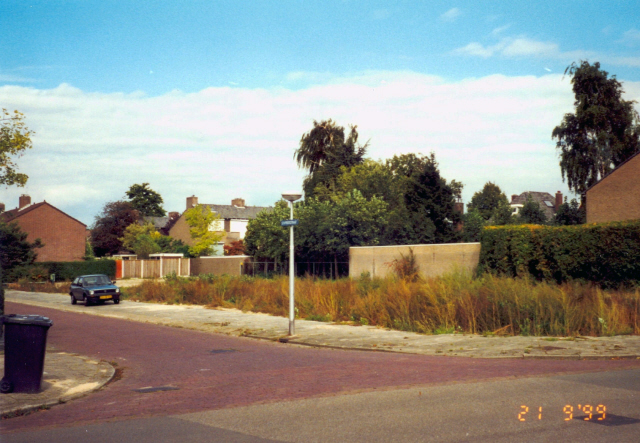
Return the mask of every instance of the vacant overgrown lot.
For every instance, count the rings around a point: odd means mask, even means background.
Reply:
[[[593,285],[575,282],[560,284],[538,282],[525,278],[502,277],[486,274],[476,277],[461,272],[426,280],[407,278],[374,279],[364,276],[356,280],[349,279],[331,280],[304,278],[296,280],[296,317],[305,319],[375,325],[389,328],[430,334],[461,333],[562,336],[640,334],[640,290],[636,288],[623,290],[603,290]],[[122,289],[124,299],[173,304],[193,304],[211,307],[225,307],[284,316],[288,315],[288,276],[271,279],[256,277],[241,277],[204,275],[199,277],[181,278],[168,278],[165,282],[145,281],[141,285]],[[55,287],[50,284],[23,283],[9,285],[13,289],[46,292],[68,292],[68,285]]]
[[[296,279],[296,318],[375,325],[389,328],[426,333],[465,333],[562,336],[640,334],[640,290],[602,290],[592,285],[576,283],[554,284],[519,278],[498,277],[488,274],[475,278],[461,272],[438,278],[413,281],[398,278],[374,279],[365,276],[357,280],[343,279],[335,281],[309,278]],[[227,307],[282,316],[288,316],[288,277],[271,279],[206,275],[196,278],[173,278],[163,283],[148,281],[137,287],[124,288],[124,296],[129,299],[167,303],[196,304],[211,307]]]

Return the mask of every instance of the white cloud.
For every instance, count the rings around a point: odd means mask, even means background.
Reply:
[[[454,21],[461,15],[461,11],[459,8],[455,7],[447,11],[440,16],[441,20],[449,22],[453,22]]]
[[[495,37],[502,33],[511,27],[511,25],[510,24],[495,28],[491,31],[490,35]]]
[[[640,45],[640,31],[634,28],[632,28],[625,32],[620,40],[618,40],[619,43],[628,44],[626,45],[633,46]]]
[[[636,67],[640,67],[640,57],[628,57],[597,53],[592,51],[574,50],[576,51],[562,51],[556,43],[539,41],[522,36],[517,38],[511,37],[504,37],[496,43],[492,45],[484,45],[477,42],[473,42],[452,51],[452,54],[457,55],[488,58],[495,56],[512,57],[533,57],[543,59],[559,60],[565,63],[569,63],[579,60],[594,60],[618,66]]]
[[[517,38],[506,45],[501,51],[504,56],[542,56],[553,57],[560,53],[559,52],[558,45],[550,42],[541,42],[525,38]]]
[[[285,89],[209,88],[190,94],[177,91],[151,98],[142,94],[112,94],[88,93],[65,84],[46,90],[13,86],[0,87],[0,102],[6,107],[24,112],[29,127],[35,131],[34,148],[19,160],[20,170],[30,176],[27,188],[0,189],[0,199],[9,209],[16,206],[20,193],[29,193],[35,202],[46,200],[89,225],[106,202],[121,199],[131,184],[146,182],[163,196],[167,211],[184,211],[186,197],[195,194],[205,203],[224,203],[243,196],[249,205],[271,205],[283,190],[300,189],[304,172],[297,169],[292,156],[302,134],[312,128],[312,121],[332,118],[342,125],[357,124],[362,141],[370,140],[369,157],[382,160],[401,153],[434,151],[444,177],[461,181],[466,185],[463,196],[466,201],[488,181],[496,182],[508,195],[530,190],[567,192],[562,182],[551,131],[574,106],[569,80],[559,75],[512,77],[497,75],[455,82],[413,72],[371,72],[332,78],[330,82],[293,91]],[[624,82],[625,99],[640,99],[640,82]]]

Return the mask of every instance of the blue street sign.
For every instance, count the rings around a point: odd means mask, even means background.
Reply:
[[[299,224],[299,220],[297,219],[289,219],[287,220],[283,220],[280,222],[281,226],[285,227],[296,226]]]

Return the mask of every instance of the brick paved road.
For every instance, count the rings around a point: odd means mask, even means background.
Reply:
[[[308,397],[405,386],[462,382],[509,377],[522,377],[565,372],[596,371],[640,367],[639,361],[563,361],[478,359],[316,349],[126,321],[8,303],[5,311],[45,315],[53,319],[54,325],[49,332],[48,344],[61,351],[72,352],[114,362],[123,370],[121,379],[84,398],[37,413],[1,421],[0,429],[3,433],[17,430],[173,414]],[[142,394],[132,390],[152,386],[175,386],[178,390]],[[234,352],[210,352],[227,350]]]

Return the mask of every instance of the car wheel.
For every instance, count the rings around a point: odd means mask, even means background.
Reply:
[[[114,304],[118,304],[120,303],[120,299],[119,298],[115,298],[114,300]]]
[[[72,305],[76,305],[77,303],[77,301],[73,295],[71,295],[71,303]]]
[[[88,298],[90,297],[85,297],[85,306],[90,306],[92,303],[90,299]]]

